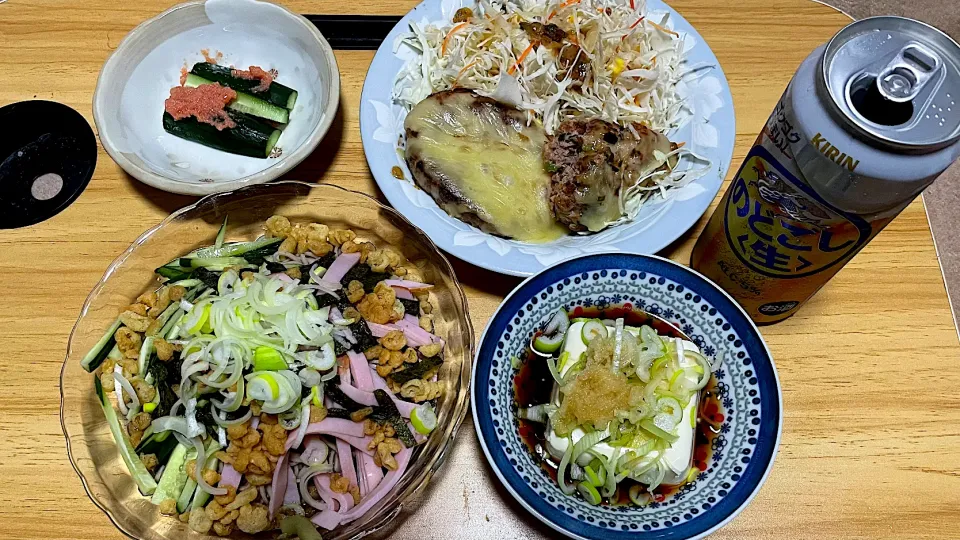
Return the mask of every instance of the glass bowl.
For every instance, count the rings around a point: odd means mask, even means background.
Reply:
[[[424,488],[439,468],[467,411],[474,337],[465,296],[449,262],[426,235],[394,210],[366,195],[334,186],[285,181],[246,187],[239,190],[211,195],[172,214],[158,225],[146,231],[110,265],[86,301],[71,334],[61,375],[61,421],[66,439],[68,456],[91,499],[123,533],[138,539],[151,540],[215,538],[194,532],[175,518],[160,515],[156,506],[139,493],[119,454],[94,391],[94,376],[80,368],[80,360],[127,305],[140,294],[159,285],[154,269],[195,248],[211,244],[225,216],[229,215],[228,240],[250,240],[261,234],[264,221],[273,214],[281,214],[296,222],[318,221],[333,227],[349,228],[379,246],[391,245],[418,266],[426,281],[435,284],[435,332],[446,340],[445,361],[438,377],[446,386],[437,406],[438,424],[426,443],[417,446],[409,470],[383,500],[360,519],[323,534],[325,539],[359,538],[380,529],[399,513],[404,503]],[[268,538],[273,534],[263,533],[257,537]],[[235,537],[251,537],[238,532]]]

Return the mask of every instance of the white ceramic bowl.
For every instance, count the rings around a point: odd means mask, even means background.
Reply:
[[[99,137],[107,153],[127,172],[150,186],[179,194],[204,195],[273,180],[294,167],[314,150],[328,130],[337,112],[340,88],[339,73],[333,51],[322,35],[307,19],[280,6],[255,0],[209,0],[180,4],[136,27],[126,36],[102,68],[94,95],[93,110]],[[161,119],[170,88],[179,84],[181,68],[204,60],[203,52],[224,54],[219,63],[245,68],[252,65],[279,70],[278,81],[298,91],[298,99],[278,144],[283,153],[277,158],[260,159],[230,154],[172,136],[163,130]]]

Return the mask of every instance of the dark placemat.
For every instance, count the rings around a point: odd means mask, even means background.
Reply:
[[[375,50],[379,47],[383,40],[401,18],[400,16],[333,15],[303,15],[318,28],[330,44],[333,49],[346,50]]]

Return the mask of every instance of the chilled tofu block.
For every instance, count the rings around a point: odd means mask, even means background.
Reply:
[[[679,437],[666,451],[663,459],[668,469],[663,482],[666,485],[675,485],[684,481],[691,465],[693,456],[696,414],[700,396],[696,395],[684,409],[682,419],[673,433]],[[566,334],[561,354],[568,353],[569,358],[563,365],[557,367],[562,377],[588,349],[582,338],[583,322],[572,323]],[[552,423],[548,423],[546,431],[546,449],[557,460],[561,459],[572,439],[574,444],[586,433],[577,427],[569,437],[559,437],[553,429]],[[594,446],[594,450],[608,458],[613,455],[615,449],[606,443],[601,443]],[[692,342],[684,340],[675,340],[686,350],[700,352],[698,347]],[[559,387],[555,383],[552,398],[555,405],[559,405]],[[585,466],[592,460],[592,456],[585,454],[578,461],[578,465]],[[692,367],[696,363],[682,356],[681,365],[685,367]],[[639,328],[625,327],[625,331],[629,331],[635,335],[639,334]]]

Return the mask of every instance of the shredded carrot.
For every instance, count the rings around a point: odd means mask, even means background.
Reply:
[[[633,11],[635,8],[635,4],[634,0],[630,0],[630,7]]]
[[[581,2],[581,0],[566,0],[560,4],[556,9],[552,10],[546,20],[548,21],[554,17],[558,12],[560,10],[570,6]]]
[[[642,22],[645,18],[646,17],[642,16],[640,18],[629,27],[629,29],[633,29]]]
[[[660,25],[652,21],[647,21],[656,28],[665,33],[672,35],[679,38],[679,34]]]
[[[442,43],[441,50],[441,56],[445,55],[448,44],[454,33],[467,26],[468,22],[464,22],[454,26],[447,34],[444,39]]]
[[[685,141],[680,141],[682,142],[676,143],[676,147],[677,149],[682,148],[684,147],[686,143]]]
[[[521,54],[518,58],[516,62],[508,69],[508,74],[513,75],[517,70],[520,66],[523,61],[533,49],[534,43],[531,42]]]
[[[461,77],[469,68],[473,67],[476,63],[476,61],[473,61],[466,65],[462,68],[459,71],[453,83],[453,86],[457,86],[458,82]]]

